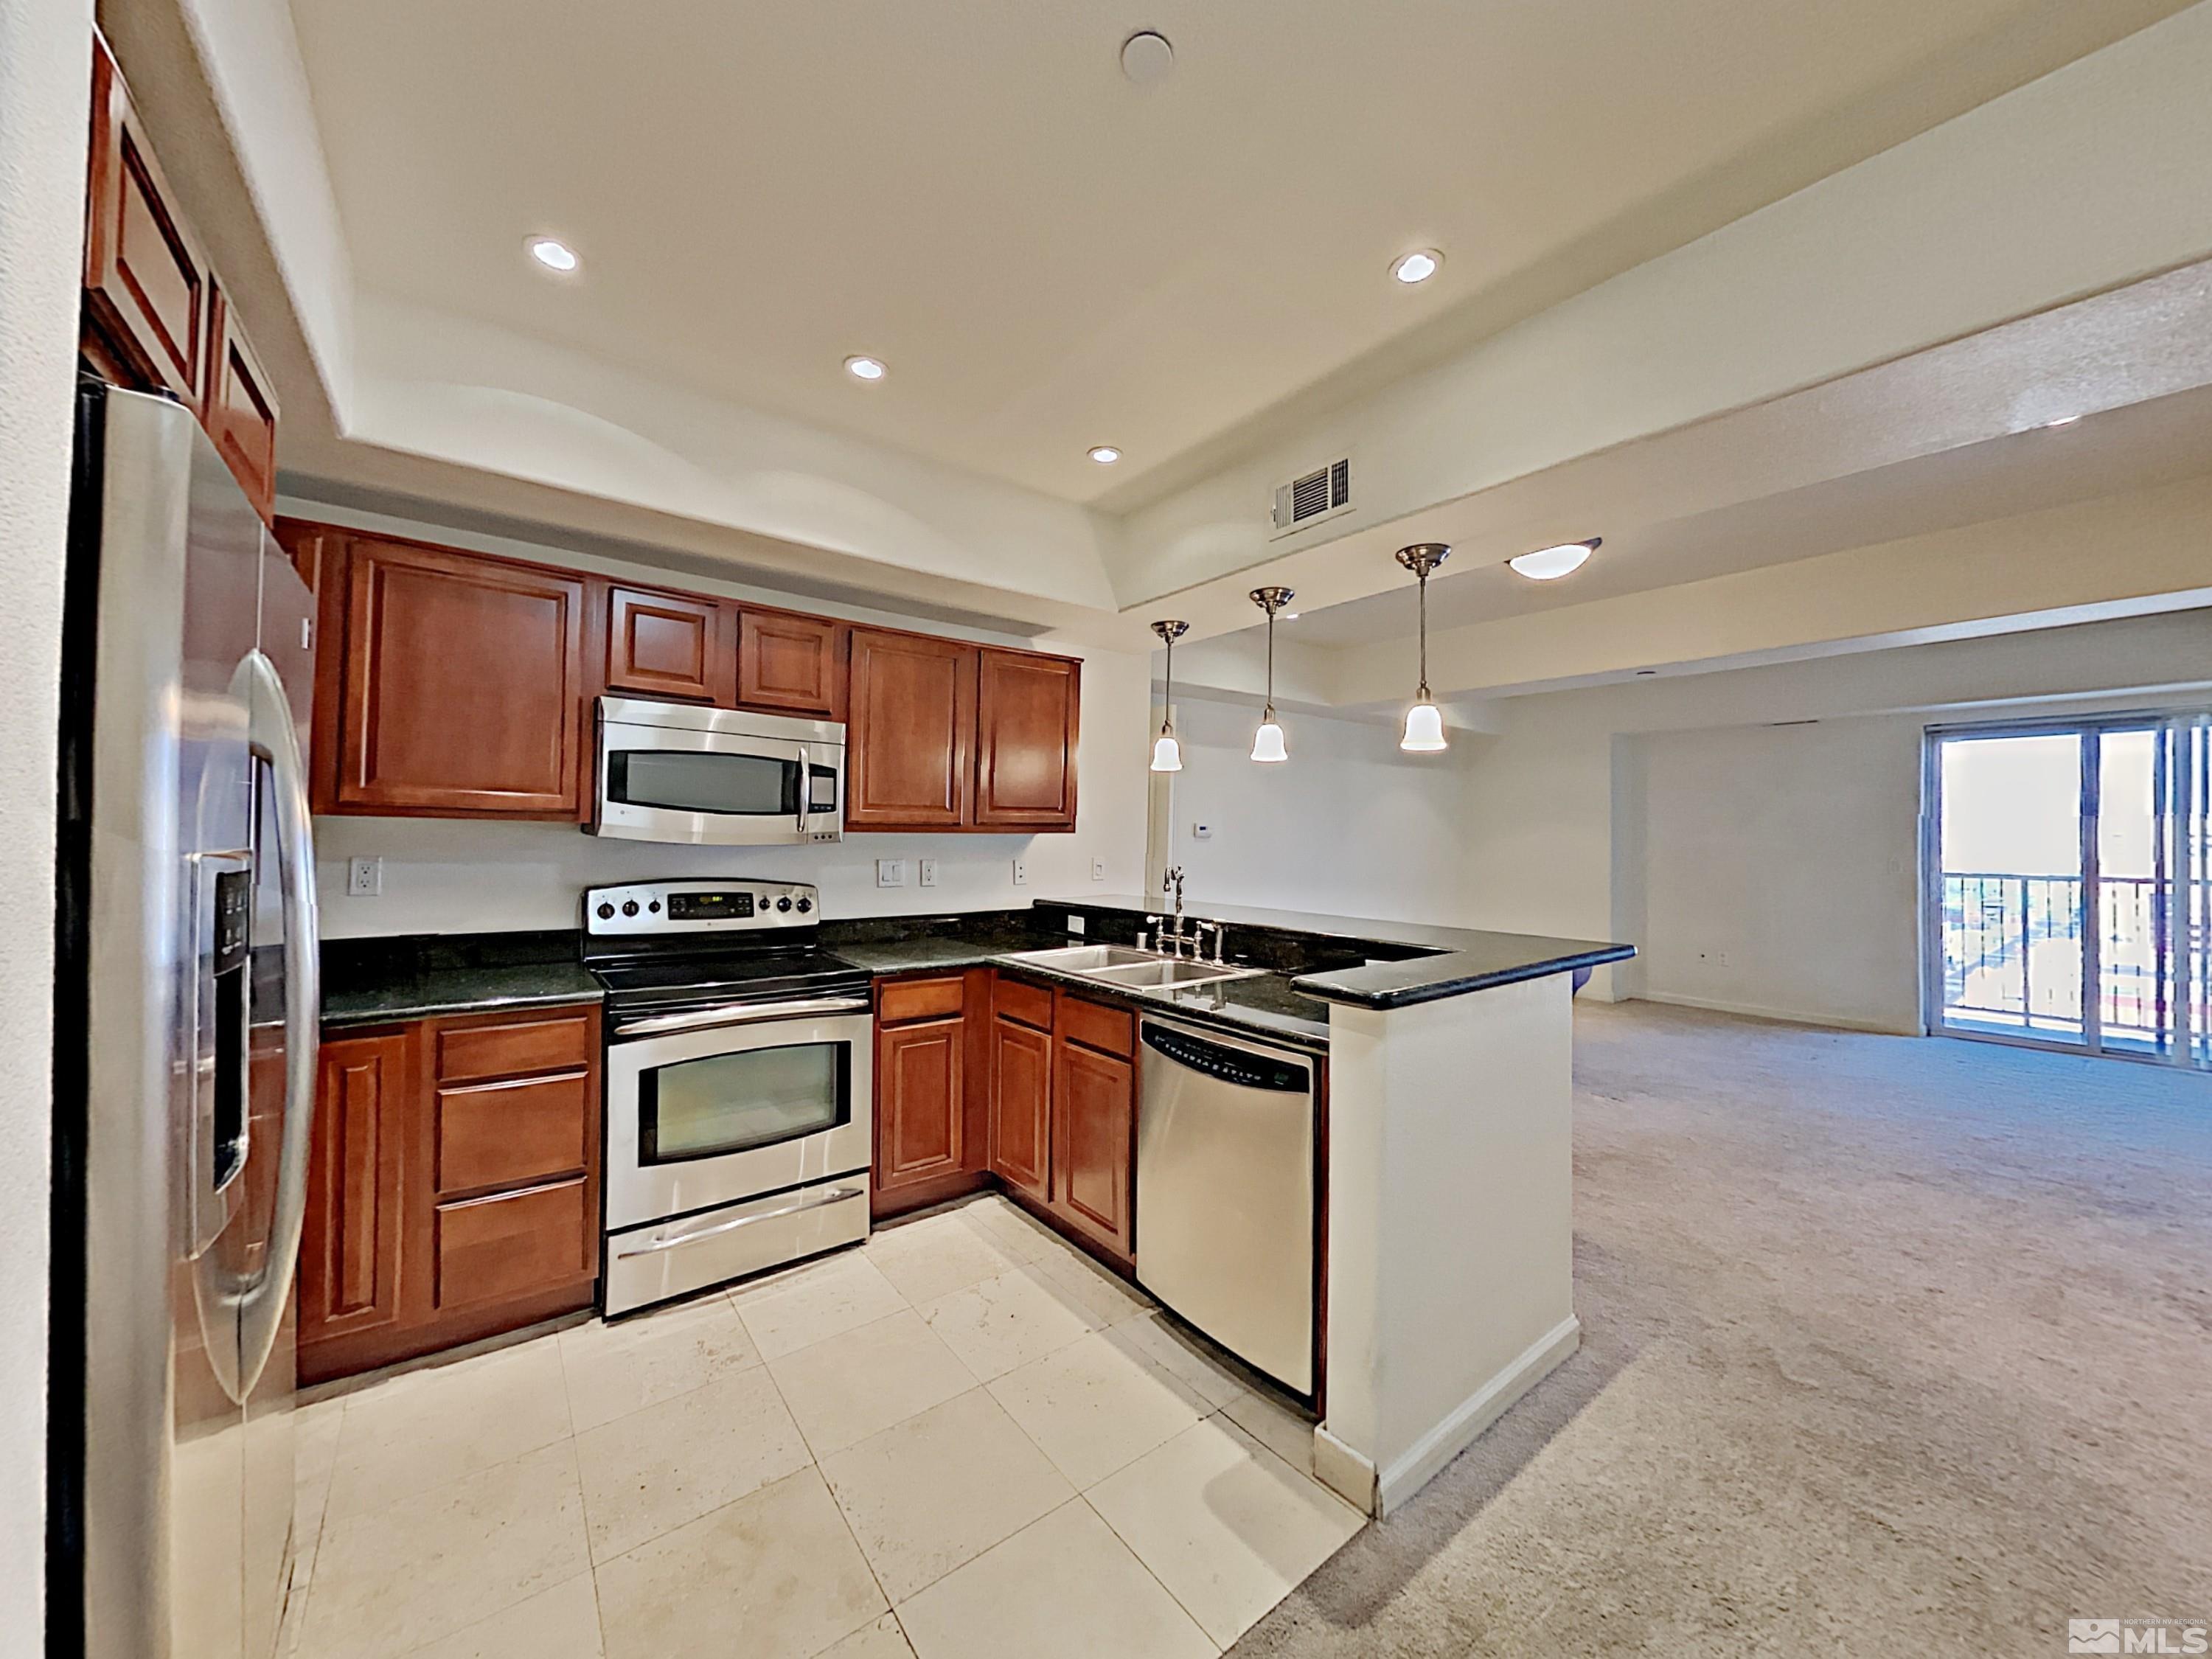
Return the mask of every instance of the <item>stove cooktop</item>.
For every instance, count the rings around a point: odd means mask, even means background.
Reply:
[[[639,883],[586,890],[583,896],[583,963],[607,989],[611,1010],[620,1012],[867,993],[869,973],[818,946],[818,893],[809,884],[733,879],[692,879]]]

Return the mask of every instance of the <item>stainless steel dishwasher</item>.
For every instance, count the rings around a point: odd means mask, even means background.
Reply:
[[[1314,1394],[1314,1325],[1316,1297],[1315,1057],[1306,1053],[1148,1015],[1142,1019],[1135,1216],[1136,1274],[1140,1284],[1169,1309],[1251,1365],[1303,1396]]]

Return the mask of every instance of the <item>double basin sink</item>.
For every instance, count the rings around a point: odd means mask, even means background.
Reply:
[[[1068,974],[1127,989],[1171,988],[1255,976],[1265,973],[1263,969],[1245,968],[1163,955],[1153,951],[1113,945],[1088,945],[1010,953],[1006,959]]]

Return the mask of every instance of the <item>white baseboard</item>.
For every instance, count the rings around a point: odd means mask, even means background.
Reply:
[[[1814,1013],[1726,1000],[1646,991],[1632,1000],[1738,1015],[1772,1022],[1897,1036],[1923,1036],[1919,1024],[1902,1025],[1891,1022],[1854,1018],[1826,1013]]]
[[[1364,1514],[1376,1514],[1377,1480],[1373,1462],[1337,1438],[1324,1426],[1316,1428],[1312,1471],[1316,1480],[1336,1492]]]
[[[1539,1340],[1459,1406],[1377,1476],[1373,1514],[1386,1516],[1404,1504],[1540,1380],[1575,1352],[1579,1344],[1579,1320],[1571,1315]]]

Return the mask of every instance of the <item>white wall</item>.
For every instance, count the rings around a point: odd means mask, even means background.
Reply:
[[[11,1310],[8,1339],[0,1347],[0,1656],[42,1653],[48,1200],[51,1093],[54,814],[61,579],[64,553],[90,45],[90,0],[0,0],[0,842],[9,854],[0,871],[0,1300]]]
[[[1187,896],[1194,901],[1273,907],[1414,922],[1449,922],[1456,901],[1457,814],[1472,738],[1438,757],[1413,757],[1396,749],[1397,732],[1387,726],[1280,712],[1291,758],[1281,765],[1255,764],[1249,755],[1260,711],[1256,697],[1250,704],[1182,699],[1176,711],[1186,765],[1174,778],[1173,855],[1185,868]],[[1208,822],[1212,837],[1194,839],[1193,823]]]
[[[1498,738],[1471,744],[1459,849],[1461,917],[1470,926],[1623,939],[1639,946],[1639,960],[1593,982],[1591,995],[1650,997],[1832,1024],[1908,1032],[1918,1029],[1917,905],[1920,734],[1927,724],[2212,702],[2212,611],[2201,611],[1505,700]]]
[[[1144,852],[1150,663],[1147,655],[1085,650],[1064,640],[1018,641],[686,575],[678,577],[559,549],[373,514],[331,509],[287,498],[285,510],[500,553],[931,632],[1066,652],[1084,658],[1078,828],[1072,835],[857,835],[831,847],[699,848],[591,837],[574,825],[325,816],[317,820],[319,883],[325,937],[559,928],[576,926],[579,892],[587,885],[656,877],[721,875],[810,881],[823,887],[824,915],[833,918],[1024,906],[1035,897],[1139,890]],[[382,893],[374,899],[346,896],[346,860],[355,857],[383,858]],[[878,888],[874,866],[879,858],[906,860],[906,886]],[[937,886],[920,888],[916,865],[924,856],[939,861]],[[1026,862],[1027,884],[1013,884],[1015,858]],[[1103,860],[1103,873],[1093,879],[1092,860]]]

